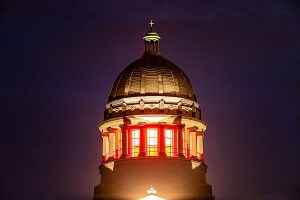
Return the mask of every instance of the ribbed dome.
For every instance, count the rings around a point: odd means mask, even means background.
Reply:
[[[181,97],[195,101],[196,101],[196,97],[190,81],[183,71],[177,66],[168,60],[157,54],[144,54],[141,58],[137,60],[124,69],[119,75],[115,81],[111,90],[109,98],[109,102],[115,100],[122,98],[128,97],[139,96],[168,96]]]

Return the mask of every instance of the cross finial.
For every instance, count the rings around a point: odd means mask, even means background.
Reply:
[[[149,24],[150,24],[151,29],[152,29],[154,22],[151,20]]]

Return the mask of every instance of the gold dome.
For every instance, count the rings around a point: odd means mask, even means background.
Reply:
[[[122,98],[130,97],[143,96],[167,96],[180,97],[196,101],[196,97],[190,81],[183,71],[177,66],[173,63],[158,54],[145,53],[141,58],[135,61],[123,70],[119,75],[115,81],[111,90],[109,98],[109,102]]]

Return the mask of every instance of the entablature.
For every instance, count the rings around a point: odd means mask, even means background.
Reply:
[[[126,116],[125,118],[129,120],[131,122],[127,125],[133,126],[132,125],[144,126],[142,125],[164,125],[162,124],[171,125],[175,125],[176,124],[176,120],[178,116],[168,115],[138,115],[134,116]],[[193,118],[188,118],[183,116],[180,120],[180,124],[185,125],[186,128],[192,128],[196,130],[200,130],[204,132],[206,129],[206,123],[200,120],[197,120]],[[107,120],[103,122],[99,125],[99,130],[103,133],[108,131],[112,128],[114,128],[119,129],[124,123],[124,118],[122,117],[121,117],[113,119]]]
[[[104,120],[107,120],[120,117],[134,115],[154,114],[167,115],[181,115],[186,117],[195,118],[201,121],[201,110],[199,104],[196,102],[188,99],[176,97],[160,96],[141,96],[139,97],[134,97],[124,98],[117,100],[111,102],[106,105],[104,113]]]

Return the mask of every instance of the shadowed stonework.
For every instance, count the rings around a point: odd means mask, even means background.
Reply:
[[[186,159],[174,158],[135,158],[115,161],[113,161],[100,166],[101,180],[102,183],[95,187],[95,194],[94,199],[138,199],[144,197],[146,194],[146,190],[152,185],[159,189],[158,192],[159,196],[168,199],[211,199],[212,189],[210,185],[206,183],[205,176],[207,168],[205,164]]]

